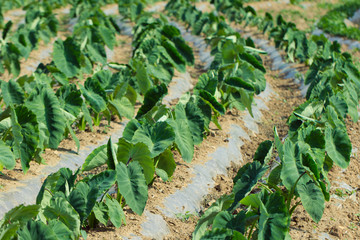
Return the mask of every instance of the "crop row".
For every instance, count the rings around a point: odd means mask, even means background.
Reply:
[[[137,100],[151,88],[162,83],[166,85],[171,81],[175,70],[184,71],[187,64],[193,64],[193,56],[190,48],[176,31],[163,34],[169,28],[164,21],[153,19],[138,24],[133,43],[133,56],[128,65],[123,65],[107,63],[105,46],[113,50],[116,42],[116,34],[121,31],[113,18],[105,15],[100,8],[100,4],[93,6],[89,3],[84,2],[78,5],[74,5],[72,12],[86,12],[79,16],[72,35],[64,40],[56,39],[53,48],[53,61],[46,65],[40,64],[32,76],[23,76],[17,79],[1,83],[2,103],[5,109],[1,114],[0,119],[2,140],[0,144],[3,157],[0,161],[1,166],[10,169],[14,168],[16,159],[21,159],[22,170],[26,173],[33,159],[38,162],[42,162],[41,154],[45,148],[57,148],[61,140],[70,133],[79,150],[79,142],[75,134],[76,130],[85,130],[87,126],[91,129],[93,124],[98,126],[103,117],[110,121],[114,115],[131,119],[134,114],[134,106]],[[90,75],[83,84],[74,82],[85,74]],[[141,34],[148,26],[157,26],[156,30],[149,30],[147,34]],[[109,66],[117,69],[116,74],[103,68]],[[152,37],[152,40],[143,44],[143,39]]]
[[[348,53],[341,53],[339,43],[332,43],[323,36],[307,38],[304,32],[297,29],[295,24],[286,22],[279,16],[275,25],[270,14],[266,14],[265,18],[256,17],[256,12],[249,7],[244,8],[241,3],[235,4],[231,1],[218,1],[213,1],[217,10],[233,21],[240,23],[244,21],[248,23],[255,24],[264,30],[279,48],[283,48],[291,61],[299,60],[308,64],[310,68],[306,76],[305,83],[310,85],[306,94],[307,101],[298,107],[290,116],[287,122],[289,129],[286,139],[282,142],[274,129],[274,141],[267,140],[260,144],[254,156],[254,161],[243,166],[234,179],[234,186],[231,194],[222,196],[206,211],[199,221],[193,235],[193,239],[254,239],[290,239],[289,230],[291,216],[297,206],[301,204],[315,222],[320,221],[325,207],[325,202],[330,200],[330,183],[327,175],[334,164],[344,168],[348,166],[352,149],[350,140],[347,133],[344,119],[349,114],[355,122],[359,119],[357,110],[359,95],[359,72],[353,64],[351,57]],[[170,14],[186,22],[196,33],[209,22],[217,22],[209,19],[222,19],[211,13],[202,13],[186,1],[173,0],[166,6]]]
[[[187,65],[193,64],[194,58],[191,48],[184,42],[178,29],[168,24],[165,18],[154,18],[144,11],[141,2],[136,9],[120,1],[119,6],[120,12],[136,22],[133,31],[133,56],[128,65],[112,63],[107,65],[118,71],[114,74],[107,70],[100,70],[86,80],[84,85],[78,91],[75,84],[65,84],[56,92],[67,94],[78,92],[90,106],[95,115],[95,119],[99,119],[101,113],[108,117],[107,111],[110,105],[107,101],[103,106],[97,103],[107,99],[138,99],[139,94],[134,98],[129,98],[134,91],[144,95],[143,103],[136,115],[126,126],[122,137],[114,144],[110,138],[108,144],[95,149],[86,159],[81,169],[73,173],[68,169],[62,169],[46,178],[36,200],[36,204],[27,206],[21,205],[9,211],[1,222],[1,234],[9,239],[18,236],[31,235],[35,240],[45,236],[51,239],[77,239],[81,235],[85,237],[84,227],[94,227],[100,223],[106,225],[110,222],[116,227],[120,227],[125,220],[123,208],[126,204],[137,214],[143,213],[147,200],[147,186],[153,182],[155,175],[166,181],[174,172],[176,166],[172,151],[177,150],[185,161],[191,162],[194,152],[194,146],[200,144],[208,130],[211,121],[220,128],[217,118],[225,113],[226,109],[235,107],[242,110],[246,108],[251,112],[252,97],[265,89],[264,67],[252,42],[243,40],[235,31],[231,39],[220,34],[213,40],[217,42],[212,47],[212,53],[215,57],[210,70],[201,76],[193,91],[182,96],[175,106],[167,107],[160,102],[167,93],[167,86],[174,73],[174,68],[183,72]],[[100,41],[107,41],[94,37],[100,35],[85,35],[82,41],[77,42],[77,37],[69,37],[66,41],[57,40],[54,49],[54,63],[39,69],[35,75],[35,84],[37,74],[47,81],[47,88],[54,80],[59,84],[87,70],[86,65],[76,64],[75,60],[88,58],[90,63],[100,61],[97,53],[90,50]],[[76,176],[103,165],[108,169],[96,175],[90,175],[78,181]],[[26,100],[24,106],[10,107],[10,113],[22,113],[26,107]],[[45,93],[41,93],[44,103],[48,104],[50,89]],[[90,29],[91,33],[99,31],[101,25]],[[115,184],[116,193],[112,195],[108,194]],[[97,7],[96,14],[106,19]],[[59,73],[60,82],[52,74]],[[75,105],[70,102],[67,106],[71,109]],[[17,81],[10,82],[18,87]],[[92,10],[86,9],[91,16]],[[57,59],[64,60],[56,64]],[[72,96],[63,99],[72,100]],[[101,110],[96,112],[96,106]],[[7,121],[13,121],[13,116]],[[221,22],[217,27],[222,28]],[[32,85],[24,84],[27,88]],[[44,73],[51,74],[52,78]]]

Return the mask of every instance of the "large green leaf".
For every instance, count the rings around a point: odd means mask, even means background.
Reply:
[[[56,66],[59,70],[63,72],[66,76],[70,78],[75,76],[79,73],[80,69],[80,54],[81,56],[80,48],[75,42],[72,38],[68,38],[64,41],[60,40],[62,39],[57,39],[54,44],[53,51],[53,59]]]
[[[82,166],[82,171],[89,171],[95,168],[105,164],[107,161],[107,146],[105,145],[103,145],[95,149],[89,154],[85,160],[84,164]]]
[[[103,40],[106,45],[112,50],[116,41],[114,32],[108,28],[103,25],[101,25],[98,29]]]
[[[175,142],[180,152],[183,159],[187,162],[191,162],[193,158],[194,152],[194,145],[191,131],[190,130],[186,114],[184,105],[180,103],[178,103],[175,108],[175,119],[170,120],[170,123],[175,133]]]
[[[147,70],[143,62],[137,62],[134,64],[136,68],[136,83],[138,86],[142,94],[146,94],[147,91],[151,88],[153,84],[151,80],[148,75]]]
[[[261,142],[255,153],[254,158],[254,160],[261,162],[262,164],[267,163],[270,161],[272,154],[273,145],[272,141],[268,140]]]
[[[226,84],[237,89],[241,89],[241,88],[245,89],[249,91],[253,91],[255,90],[253,86],[249,83],[238,77],[229,77],[231,78],[227,78],[225,81]]]
[[[99,113],[105,111],[107,108],[107,98],[105,90],[102,88],[98,80],[92,78],[88,78],[85,82],[84,87],[80,86],[81,91],[83,94],[87,102],[88,102],[95,112]]]
[[[73,174],[71,170],[67,168],[61,168],[61,169],[54,173],[49,175],[45,180],[37,196],[36,201],[37,204],[41,204],[43,208],[44,207],[50,205],[53,195],[57,193],[64,193],[69,191],[69,189],[73,188],[75,184],[75,181],[79,172],[79,170],[78,170]]]
[[[290,221],[290,215],[285,203],[284,197],[280,195],[279,191],[274,193],[270,194],[263,204],[260,205],[260,213],[258,235],[258,239],[261,240],[271,239],[275,240],[280,239],[284,239],[289,229]]]
[[[89,57],[93,62],[98,63],[105,65],[107,62],[106,52],[104,47],[102,44],[94,42],[95,43],[88,43],[86,46],[86,48],[89,54]]]
[[[37,150],[40,138],[38,124],[37,120],[36,115],[25,106],[18,106],[15,110],[16,118],[21,128],[19,128],[22,137],[21,142],[19,146],[21,163],[24,173],[26,173],[30,166],[29,163],[34,157]],[[14,132],[16,128],[13,128]]]
[[[25,227],[18,231],[18,239],[21,240],[34,240],[38,239],[51,240],[58,240],[57,236],[56,235],[52,229],[44,223],[40,221],[38,221],[30,220]]]
[[[108,212],[110,220],[116,228],[117,228],[121,227],[122,223],[126,224],[126,217],[120,204],[114,199],[109,196],[108,197],[105,202],[108,208]]]
[[[44,211],[44,215],[48,220],[53,219],[58,219],[66,225],[75,235],[75,236],[79,236],[80,232],[80,216],[67,200],[62,196],[58,194],[54,194],[56,195],[51,199],[51,201],[50,205],[45,207]]]
[[[152,109],[158,102],[162,100],[162,99],[168,92],[167,87],[165,84],[161,84],[150,89],[146,92],[143,105],[141,107],[138,111],[137,116],[136,114],[136,119],[138,119]]]
[[[290,191],[295,188],[297,192],[300,196],[301,201],[305,209],[309,214],[316,223],[321,219],[324,209],[325,200],[322,191],[321,187],[312,180],[306,172],[306,170],[302,163],[305,160],[301,160],[306,156],[298,144],[293,144],[290,140],[286,140],[284,144],[284,157],[282,163],[281,177],[282,181],[286,188]]]
[[[68,198],[68,200],[71,205],[77,212],[79,214],[81,223],[83,224],[85,220],[86,220],[93,208],[95,204],[97,197],[98,190],[93,188],[90,188],[87,184],[83,182],[80,182],[75,185],[75,187],[71,192]]]
[[[0,165],[2,165],[1,168],[4,166],[8,169],[11,170],[14,168],[16,163],[14,154],[12,152],[9,146],[7,146],[1,139],[0,144],[0,155],[2,156],[0,159]]]
[[[204,119],[203,119],[201,110],[198,107],[193,101],[188,101],[186,104],[186,108],[185,108],[187,120],[188,120],[188,125],[193,139],[194,145],[196,145],[200,144],[203,140],[204,133],[205,129],[205,124]]]
[[[309,214],[315,222],[319,222],[321,219],[324,211],[325,205],[325,200],[323,192],[320,186],[311,179],[308,175],[304,175],[299,182],[296,188],[300,196],[301,200],[302,203],[305,209]]]
[[[20,72],[20,62],[21,54],[19,50],[16,46],[16,45],[10,42],[9,42],[5,44],[1,50],[3,53],[3,57],[2,62],[9,73],[13,74],[14,76],[18,76]],[[3,65],[1,64],[0,64],[1,66]]]
[[[212,225],[212,228],[226,228],[237,231],[243,233],[245,232],[246,220],[246,215],[244,210],[240,212],[234,216],[234,215],[227,211],[221,211],[215,218]]]
[[[35,113],[38,121],[45,124],[50,135],[49,142],[49,148],[57,148],[64,135],[66,119],[61,110],[59,102],[53,91],[48,87],[42,86],[38,86],[35,90],[29,97],[26,102],[25,105]]]
[[[162,47],[159,47],[160,50],[163,56],[180,72],[185,72],[186,70],[186,61],[182,55],[179,52],[175,46],[172,42],[166,39],[165,38],[162,42]]]
[[[166,172],[167,176],[167,177],[171,177],[173,174],[177,165],[176,164],[173,155],[172,151],[170,149],[166,149],[164,152],[159,155],[156,159],[158,161],[157,165],[157,169],[160,169]]]
[[[225,109],[223,105],[217,101],[215,97],[213,96],[208,92],[204,90],[200,90],[199,93],[199,95],[204,102],[211,107],[213,111],[218,113],[222,115],[226,114],[225,113]]]
[[[201,90],[205,90],[211,94],[214,95],[218,84],[217,74],[216,71],[212,70],[210,71],[208,71],[208,72],[201,75],[200,76],[197,83],[195,87],[195,89]]]
[[[1,90],[3,99],[6,105],[9,106],[13,104],[16,105],[24,103],[25,98],[25,94],[23,90],[18,83],[12,80],[10,80],[7,82],[2,81],[1,84]]]
[[[191,47],[188,45],[186,43],[183,39],[182,37],[176,37],[171,39],[175,45],[177,50],[182,56],[185,59],[186,63],[186,64],[190,66],[194,64],[195,60],[193,52]]]
[[[109,100],[109,104],[113,109],[113,111],[119,116],[120,120],[122,116],[126,117],[128,119],[132,119],[134,115],[135,111],[134,105],[133,105],[127,97],[123,97],[120,99]]]
[[[9,224],[5,226],[0,229],[0,239],[9,240],[13,238],[13,237],[17,235],[16,231],[17,232],[20,226],[17,222],[15,223]]]
[[[342,168],[346,168],[349,164],[350,160],[352,146],[348,135],[345,129],[337,128],[333,129],[329,126],[327,126],[325,130],[325,149],[328,155],[335,163],[336,164]]]
[[[193,233],[192,236],[194,240],[200,240],[201,238],[205,233],[207,229],[213,222],[217,215],[224,210],[229,208],[232,204],[234,200],[234,196],[232,195],[224,195],[221,197],[214,203],[208,208],[199,220]]]
[[[141,165],[136,161],[131,161],[128,166],[121,162],[120,161],[116,167],[118,188],[120,192],[125,199],[130,208],[136,213],[140,215],[143,213],[148,197],[148,191],[145,177],[143,173]]]
[[[130,143],[125,140],[126,139],[120,138],[118,144],[117,159],[127,165],[128,164],[132,161],[138,161],[142,167],[144,171],[144,175],[146,179],[147,184],[148,184],[153,180],[155,171],[154,162],[150,155],[150,152],[148,148],[145,144],[140,142],[135,144]]]
[[[201,240],[212,240],[227,239],[231,239],[231,237],[234,237],[234,232],[229,229],[223,228],[213,228],[210,230],[205,232],[205,233],[201,238]]]
[[[72,83],[67,85],[63,86],[57,90],[56,94],[59,98],[60,103],[63,108],[68,112],[72,114],[74,117],[78,117],[79,114],[83,103],[83,100],[81,96],[81,91],[77,88],[75,84]]]
[[[103,202],[96,202],[94,207],[93,210],[93,214],[94,214],[96,219],[101,223],[106,226],[108,223],[109,218],[108,213],[108,209],[107,205]]]
[[[255,161],[251,163],[248,163],[241,168],[238,172],[233,181],[234,181],[233,193],[235,194],[235,198],[234,202],[231,207],[231,209],[235,209],[239,205],[240,201],[241,200],[250,193],[257,183],[265,173],[266,172],[268,168],[267,166],[263,166],[259,161]]]
[[[53,219],[48,222],[48,225],[53,231],[57,237],[57,239],[71,239],[75,238],[74,235],[68,227],[62,222],[56,219]]]
[[[166,122],[157,122],[153,125],[145,124],[140,127],[142,128],[137,129],[134,134],[132,138],[131,142],[136,143],[141,142],[147,145],[151,153],[151,157],[155,157],[162,153],[166,149],[173,143],[175,139],[175,135],[174,131],[170,125]]]
[[[16,207],[7,212],[4,216],[1,222],[1,226],[3,226],[9,223],[14,222],[19,222],[21,226],[22,225],[23,225],[28,221],[36,217],[40,210],[40,205],[30,205],[26,206],[22,205],[20,205]]]

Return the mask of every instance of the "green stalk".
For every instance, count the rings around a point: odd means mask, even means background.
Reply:
[[[251,239],[251,236],[253,232],[253,230],[255,227],[256,221],[254,221],[249,232],[248,237],[247,239]]]
[[[306,174],[306,172],[303,173],[299,176],[291,190],[290,194],[288,195],[287,202],[287,209],[290,211],[291,200],[294,194],[296,186],[298,182],[301,178],[302,176]]]

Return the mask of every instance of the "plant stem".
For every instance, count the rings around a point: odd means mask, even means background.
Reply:
[[[248,239],[251,239],[251,236],[256,223],[256,221],[254,221],[252,225],[248,235]]]
[[[305,172],[303,173],[299,176],[291,190],[290,194],[288,195],[287,202],[287,209],[290,211],[291,200],[294,194],[296,186],[298,182],[301,178],[303,176],[307,173]]]

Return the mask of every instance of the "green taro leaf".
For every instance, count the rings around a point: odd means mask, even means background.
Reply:
[[[49,148],[57,148],[64,135],[66,124],[65,126],[66,121],[65,117],[60,109],[60,104],[58,99],[50,88],[43,85],[36,88],[34,92],[30,95],[25,104],[28,108],[32,110],[36,115],[38,122],[45,124],[47,129],[49,133]]]
[[[2,81],[1,84],[1,90],[3,99],[6,105],[6,106],[23,104],[25,99],[25,94],[23,90],[19,84],[13,80],[9,80],[8,82]]]
[[[15,223],[9,224],[1,228],[0,233],[0,239],[8,240],[12,239],[16,235],[19,228],[20,227],[18,223],[17,222]]]
[[[118,162],[116,153],[117,149],[117,145],[114,145],[112,142],[112,141],[111,137],[110,137],[107,144],[107,164],[109,169],[111,169],[115,170],[115,168]]]
[[[83,100],[81,96],[81,92],[77,87],[75,84],[72,83],[67,85],[63,86],[57,90],[56,94],[59,98],[60,103],[63,108],[68,112],[72,114],[74,117],[78,117],[79,114],[83,103]]]
[[[235,234],[230,229],[222,228],[212,228],[212,230],[207,231],[201,238],[201,240],[213,240],[226,239],[230,239]]]
[[[172,151],[170,149],[166,149],[164,152],[159,155],[156,159],[158,161],[157,165],[157,169],[159,169],[165,171],[168,177],[171,177],[173,174],[177,165],[176,164],[173,155]]]
[[[263,166],[259,161],[255,161],[251,163],[248,163],[241,168],[234,179],[234,183],[233,192],[235,196],[235,198],[234,202],[231,207],[231,209],[236,209],[239,204],[240,200],[241,200],[249,194],[253,188],[265,173],[266,172],[268,168],[267,166]]]
[[[260,205],[260,212],[259,227],[258,238],[259,240],[274,239],[285,239],[286,234],[289,230],[290,221],[290,217],[289,212],[286,206],[285,201],[283,196],[281,196],[279,192],[275,192],[270,195],[263,204]]]
[[[270,161],[272,153],[273,145],[272,141],[268,140],[261,142],[255,153],[254,158],[255,161],[259,161],[262,164],[267,163]]]
[[[195,60],[193,52],[191,47],[188,45],[186,43],[182,38],[183,37],[176,37],[172,39],[172,40],[176,47],[176,48],[185,60],[187,65],[191,66],[192,65],[194,64]]]
[[[240,232],[244,233],[245,232],[246,220],[246,216],[245,211],[242,211],[234,216],[230,212],[226,211],[221,211],[215,218],[212,225],[212,228],[226,228]]]
[[[150,89],[146,92],[143,105],[141,107],[138,111],[137,116],[136,114],[136,119],[139,119],[145,114],[153,108],[156,104],[162,100],[162,99],[168,92],[167,86],[165,84],[161,84]]]
[[[130,142],[131,142],[132,139],[137,129],[138,130],[141,126],[141,124],[135,119],[133,119],[129,121],[126,126],[123,133],[123,138]]]
[[[316,223],[321,219],[324,209],[325,200],[321,189],[306,172],[305,167],[301,163],[301,158],[305,157],[301,151],[301,149],[298,144],[293,144],[290,140],[286,140],[284,146],[284,157],[282,163],[282,168],[280,176],[286,188],[290,191],[296,186],[296,190],[300,196],[301,201],[305,209],[309,214]],[[296,182],[298,184],[295,186]]]
[[[177,49],[173,42],[170,41],[166,39],[163,41],[162,42],[162,47],[164,48],[159,48],[164,57],[180,72],[184,73],[186,70],[186,61],[184,58]]]
[[[132,143],[136,143],[141,142],[147,145],[150,151],[152,158],[157,156],[163,152],[174,142],[175,138],[175,134],[173,128],[166,122],[157,122],[153,125],[145,124],[140,127],[142,128],[137,129],[134,134],[131,141]]]
[[[117,228],[121,227],[122,223],[126,224],[126,217],[120,204],[116,200],[112,198],[108,195],[108,196],[105,203],[106,204],[108,208],[108,212],[110,220],[116,228]]]
[[[106,163],[108,158],[107,155],[107,145],[103,145],[95,149],[89,154],[85,160],[85,162],[82,166],[82,171],[89,171]]]
[[[200,90],[199,93],[199,95],[204,102],[211,107],[213,111],[218,113],[222,115],[226,114],[225,113],[225,109],[223,105],[216,100],[214,96],[213,96],[208,92],[204,90]]]
[[[105,90],[102,88],[98,80],[92,78],[88,78],[85,82],[84,87],[80,86],[81,91],[83,94],[87,102],[88,102],[95,112],[99,113],[105,111],[107,108],[107,98]]]
[[[345,129],[339,128],[332,129],[330,126],[327,126],[325,130],[325,149],[328,155],[335,163],[336,164],[342,168],[346,168],[349,164],[350,160],[352,146],[348,135]]]
[[[148,148],[145,144],[140,142],[135,144],[130,143],[125,140],[126,139],[120,138],[118,144],[117,157],[118,161],[120,161],[127,165],[132,161],[137,161],[142,167],[144,171],[144,175],[146,179],[147,184],[150,184],[154,177],[155,168],[154,166],[154,162],[150,155],[150,152]]]
[[[178,103],[175,108],[175,119],[173,119],[170,123],[175,133],[175,143],[177,146],[179,150],[184,161],[189,162],[191,162],[193,158],[194,152],[194,145],[191,131],[190,130],[186,114],[184,105],[180,103]]]
[[[249,83],[238,77],[229,77],[231,78],[227,78],[225,81],[226,84],[232,87],[234,87],[238,89],[242,88],[247,90],[250,91],[255,91],[254,87]]]
[[[153,84],[149,76],[146,68],[143,62],[137,62],[135,63],[136,69],[136,82],[141,92],[141,93],[145,95],[148,90],[153,86]]]
[[[71,239],[75,238],[69,228],[62,222],[56,219],[53,219],[48,222],[48,225],[53,231],[57,237],[57,239]]]
[[[297,190],[300,196],[301,200],[302,203],[305,209],[309,214],[315,222],[319,222],[321,219],[324,211],[325,205],[325,199],[324,195],[320,186],[311,179],[308,175],[304,175],[297,185]]]
[[[213,95],[215,94],[218,83],[218,80],[216,75],[216,71],[212,70],[208,72],[201,75],[200,76],[197,83],[195,87],[195,89],[201,90],[205,90],[209,92],[209,93]]]
[[[37,119],[35,114],[26,107],[24,106],[18,106],[15,110],[16,117],[20,126],[19,130],[22,137],[21,142],[19,146],[20,154],[22,168],[25,174],[30,167],[29,162],[34,158],[39,142],[39,131]],[[14,127],[12,131],[15,131]]]
[[[2,62],[9,73],[10,73],[14,76],[18,76],[20,72],[20,62],[21,54],[19,50],[16,46],[16,45],[10,42],[9,42],[1,49],[0,50],[5,54],[1,54],[3,55]],[[0,65],[2,69],[2,64],[0,64]]]
[[[204,119],[203,119],[201,110],[198,107],[193,101],[188,101],[185,108],[187,120],[188,120],[188,125],[193,139],[194,145],[198,145],[198,144],[202,143],[205,129],[205,124]]]
[[[97,189],[91,188],[84,182],[78,182],[75,186],[75,187],[71,192],[68,198],[68,200],[71,205],[76,211],[79,214],[80,218],[81,224],[83,224],[85,220],[86,220],[93,208],[95,204],[97,197],[99,191]]]
[[[15,162],[15,157],[9,146],[7,146],[1,139],[0,144],[0,153],[1,157],[0,162],[1,167],[4,166],[8,169],[11,170],[15,167],[16,161]]]
[[[53,219],[58,219],[66,225],[75,235],[75,236],[79,236],[80,232],[80,219],[79,215],[76,211],[71,205],[65,198],[58,194],[54,194],[56,195],[51,199],[51,201],[50,205],[45,207],[44,211],[44,215],[48,220]]]
[[[18,206],[12,209],[5,214],[1,222],[3,227],[6,224],[13,222],[13,223],[18,222],[22,225],[23,225],[30,220],[36,217],[38,214],[40,210],[40,205],[31,205],[25,206],[21,204],[21,205]]]
[[[232,195],[223,195],[214,203],[209,207],[201,217],[198,222],[194,231],[192,235],[193,239],[194,240],[200,240],[205,233],[207,229],[207,227],[211,225],[215,219],[218,214],[227,209],[231,206],[234,200],[234,196]]]
[[[106,226],[108,222],[109,218],[108,213],[108,208],[104,202],[96,202],[94,208],[93,207],[93,212],[97,220],[101,223]]]
[[[44,223],[40,221],[38,221],[30,220],[26,225],[26,226],[21,229],[17,232],[18,234],[18,239],[21,240],[33,240],[37,239],[48,240],[58,240],[57,236],[56,235],[52,229]]]
[[[93,42],[95,43],[88,43],[86,46],[87,50],[89,53],[89,57],[93,62],[98,63],[105,65],[107,62],[106,52],[104,47],[102,44]]]
[[[114,46],[116,41],[114,32],[108,28],[103,25],[101,25],[98,29],[103,40],[106,45],[112,50],[113,50]]]
[[[112,106],[115,111],[114,112],[119,116],[120,120],[122,116],[126,117],[128,119],[132,119],[134,115],[135,111],[134,105],[132,104],[128,98],[124,97],[123,97],[120,99],[109,100],[109,105]]]
[[[121,194],[125,199],[130,208],[136,213],[140,215],[143,213],[148,197],[148,190],[145,177],[144,177],[142,168],[139,162],[134,161],[130,162],[128,166],[121,162],[120,161],[116,167],[118,188]]]
[[[64,41],[60,40],[62,39],[57,39],[54,44],[53,51],[53,59],[55,64],[57,68],[61,71],[69,78],[76,76],[79,73],[80,69],[80,54],[81,56],[80,46],[78,46],[72,38],[68,38]]]

